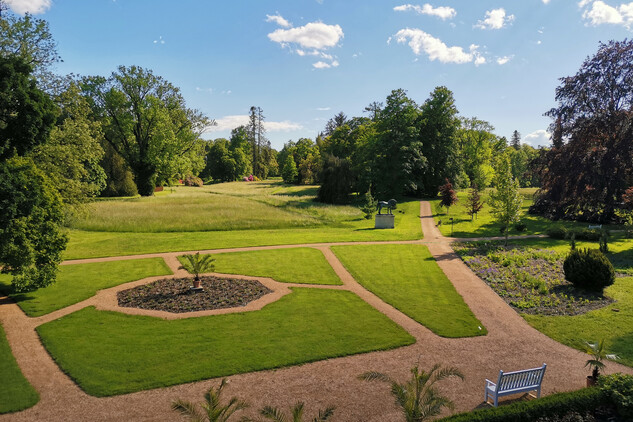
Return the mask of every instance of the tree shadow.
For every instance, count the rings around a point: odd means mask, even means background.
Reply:
[[[619,337],[614,338],[612,341],[611,352],[612,350],[615,354],[619,354],[621,355],[622,351],[626,351],[630,353],[630,355],[626,356],[619,356],[629,362],[620,362],[628,366],[633,366],[633,332],[629,332]]]

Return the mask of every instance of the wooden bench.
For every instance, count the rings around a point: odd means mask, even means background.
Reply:
[[[491,397],[494,401],[494,406],[498,407],[498,397],[508,395],[536,390],[538,398],[540,396],[542,380],[546,369],[545,362],[542,367],[506,373],[500,370],[498,379],[496,384],[486,378],[485,397],[486,404]]]

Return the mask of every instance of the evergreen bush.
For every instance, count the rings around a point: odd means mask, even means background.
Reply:
[[[615,272],[613,266],[603,253],[598,250],[585,248],[572,250],[566,258],[563,265],[563,269],[565,274],[565,278],[577,287],[602,293],[603,289],[613,284],[615,280]]]

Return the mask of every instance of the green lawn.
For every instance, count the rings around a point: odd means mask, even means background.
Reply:
[[[551,316],[523,315],[530,325],[552,338],[571,347],[582,349],[584,341],[594,342],[604,338],[607,351],[619,355],[621,363],[633,367],[633,277],[617,278],[615,284],[606,289],[606,294],[614,298],[616,302],[602,309],[575,316]]]
[[[312,248],[293,248],[289,249],[268,250],[214,254],[215,262],[215,271],[221,273],[246,275],[251,276],[268,277],[280,282],[311,284],[339,285],[343,284],[320,251]],[[181,263],[184,258],[180,257]]]
[[[39,395],[24,377],[13,356],[5,335],[2,325],[0,325],[0,414],[14,412],[28,408],[36,404],[39,400]]]
[[[414,343],[414,338],[382,314],[350,292],[303,288],[292,288],[293,292],[259,311],[169,321],[150,317],[135,316],[86,308],[59,319],[40,326],[37,330],[45,346],[57,362],[87,393],[97,396],[107,396],[240,373],[281,367],[334,357],[393,348]]]
[[[422,245],[354,245],[352,246],[333,246],[332,250],[359,283],[388,303],[439,335],[445,337],[465,337],[483,335],[488,332],[476,318],[439,267],[429,252],[427,247]]]
[[[468,190],[462,190],[457,193],[459,202],[450,208],[448,215],[446,209],[439,207],[440,198],[431,200],[431,205],[436,223],[441,220],[440,231],[445,236],[451,236],[451,225],[450,218],[453,218],[452,236],[458,238],[500,236],[500,225],[494,222],[490,206],[487,202],[489,189],[481,193],[481,197],[484,204],[483,208],[473,221],[467,211],[467,202]],[[563,225],[569,228],[587,228],[587,223],[567,222],[554,222],[544,217],[528,214],[527,211],[533,202],[532,197],[536,188],[522,188],[521,192],[524,198],[521,216],[521,221],[526,224],[527,230],[523,232],[516,231],[512,225],[509,235],[534,234],[545,234],[547,229],[555,225]]]
[[[77,264],[60,266],[57,281],[51,285],[33,292],[18,294],[12,294],[11,296],[28,316],[37,317],[79,302],[94,296],[98,290],[107,288],[148,277],[162,275],[173,274],[162,258],[143,259],[83,264]],[[0,277],[0,289],[9,287],[10,277]]]
[[[330,242],[406,240],[418,239],[422,237],[419,215],[419,201],[411,200],[398,204],[398,209],[395,213],[395,230],[373,230],[374,221],[362,218],[361,212],[353,207],[333,207],[333,211],[328,215],[338,217],[327,219],[322,215],[330,206],[313,203],[312,199],[300,201],[296,204],[286,198],[294,198],[287,194],[282,196],[270,195],[265,199],[271,203],[281,201],[272,208],[279,210],[294,209],[314,216],[321,224],[305,227],[290,227],[270,229],[257,227],[251,229],[210,231],[164,232],[131,232],[70,230],[70,241],[63,259],[72,259],[153,253],[254,246]],[[243,209],[230,216],[233,220],[250,220],[252,214],[249,209]],[[275,217],[280,225],[284,220],[286,212],[279,212]],[[179,214],[170,214],[171,220],[180,218]],[[117,204],[117,201],[103,201],[104,204]],[[218,217],[220,222],[226,221],[226,217]],[[146,211],[139,208],[136,212],[141,214]],[[199,215],[195,217],[201,220],[204,216]],[[210,214],[209,219],[217,218]],[[163,224],[164,220],[160,218],[159,223]]]

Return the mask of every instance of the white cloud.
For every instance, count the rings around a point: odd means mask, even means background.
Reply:
[[[285,28],[291,27],[292,25],[291,23],[284,18],[279,14],[275,14],[277,15],[266,15],[266,22],[275,22],[276,24]]]
[[[427,3],[422,6],[409,4],[394,7],[393,10],[396,11],[413,11],[419,14],[429,15],[438,17],[443,20],[450,19],[454,18],[457,14],[456,10],[450,7],[444,6],[437,7],[435,8],[431,5]]]
[[[439,39],[419,29],[413,29],[407,28],[399,31],[394,36],[398,43],[408,43],[409,46],[416,55],[427,54],[431,61],[438,60],[443,63],[456,63],[461,64],[475,61],[476,65],[485,63],[485,59],[477,51],[478,46],[472,44],[468,53],[461,47],[449,47]]]
[[[278,29],[273,32],[268,34],[269,39],[282,45],[297,44],[302,48],[321,50],[336,46],[340,40],[344,35],[342,28],[338,25],[328,25],[321,22],[312,22],[303,26],[287,29]]]
[[[44,13],[51,7],[52,1],[50,0],[6,0],[6,3],[15,13],[20,14],[30,13],[35,15]]]
[[[313,67],[320,69],[330,68],[339,66],[339,63],[333,55],[325,53],[326,49],[337,46],[339,42],[344,36],[342,28],[338,25],[330,25],[319,22],[312,22],[303,26],[286,29],[278,29],[273,32],[268,34],[269,40],[279,43],[282,47],[288,47],[292,49],[300,56],[316,56],[323,60],[313,63]]]
[[[545,4],[547,4],[551,1],[549,0],[543,0],[541,1]]]
[[[607,4],[601,0],[591,1],[584,0],[579,3],[580,8],[588,6],[591,2],[591,7],[583,12],[583,18],[588,22],[586,24],[595,26],[605,24],[623,25],[629,30],[633,25],[633,2],[627,4],[625,3],[615,7]]]
[[[159,36],[159,39],[154,40],[153,43],[156,44],[165,44],[165,41],[162,36]]]
[[[500,29],[515,20],[515,15],[506,15],[506,9],[500,8],[498,9],[494,9],[486,12],[484,20],[479,20],[475,27],[482,29]]]
[[[214,132],[229,131],[239,126],[248,124],[249,120],[249,115],[229,115],[216,120],[216,125],[207,128],[205,132]],[[303,125],[285,120],[281,122],[265,121],[264,124],[266,131],[271,132],[288,132],[303,129]]]
[[[521,142],[526,143],[534,147],[543,146],[547,146],[551,143],[550,140],[550,134],[545,130],[537,130],[525,136]]]
[[[331,107],[319,107],[315,109],[318,111],[327,111],[331,110]]]
[[[498,57],[496,61],[497,61],[497,64],[502,65],[506,64],[507,63],[511,60],[513,59],[514,55],[509,55],[511,56],[506,56]]]

